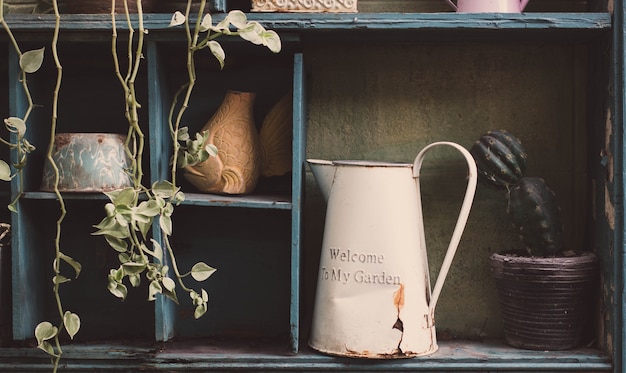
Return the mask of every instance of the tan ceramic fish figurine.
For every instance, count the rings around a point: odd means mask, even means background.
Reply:
[[[201,192],[223,194],[249,194],[254,190],[260,175],[269,176],[282,175],[291,170],[291,132],[292,124],[291,95],[281,100],[267,115],[259,136],[254,122],[253,109],[256,93],[248,92],[228,91],[218,110],[202,129],[210,131],[206,143],[216,145],[218,154],[197,165],[185,167],[185,177]]]

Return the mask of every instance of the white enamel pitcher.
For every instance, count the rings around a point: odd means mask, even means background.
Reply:
[[[457,5],[451,0],[445,0],[452,8],[458,12],[473,13],[489,13],[493,12],[508,13],[522,13],[529,1],[530,0],[457,0]]]
[[[328,203],[310,341],[310,346],[321,352],[333,355],[368,358],[405,358],[431,354],[437,350],[434,316],[435,306],[467,221],[476,189],[477,174],[475,162],[469,152],[458,144],[450,142],[436,142],[425,147],[417,156],[413,164],[401,163],[356,161],[328,161],[308,159],[313,175]],[[468,165],[469,175],[465,196],[451,240],[435,285],[431,293],[421,202],[419,173],[426,152],[436,146],[451,146],[463,154]]]

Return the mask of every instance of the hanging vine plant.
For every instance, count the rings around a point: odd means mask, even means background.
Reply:
[[[184,283],[189,276],[199,283],[207,279],[217,270],[203,262],[195,263],[188,272],[182,273],[178,267],[174,250],[170,242],[174,226],[172,217],[176,206],[185,200],[185,195],[176,182],[176,168],[201,162],[218,152],[213,145],[204,146],[208,133],[200,133],[190,136],[188,128],[180,125],[189,103],[196,82],[195,53],[207,47],[223,68],[226,55],[221,46],[215,39],[221,35],[238,36],[257,45],[264,45],[277,54],[281,48],[280,37],[273,31],[269,31],[257,22],[249,22],[242,11],[230,11],[219,24],[213,25],[211,14],[204,15],[206,0],[199,1],[197,20],[192,25],[190,18],[193,0],[188,0],[185,13],[178,11],[173,15],[170,27],[184,27],[187,43],[186,55],[188,80],[174,95],[169,116],[169,128],[173,144],[173,153],[171,159],[171,180],[158,180],[148,187],[144,186],[142,162],[146,139],[140,123],[140,104],[137,99],[136,82],[143,57],[144,41],[147,31],[144,27],[142,1],[136,1],[136,26],[130,18],[135,9],[129,9],[128,0],[118,0],[124,4],[128,40],[125,51],[118,51],[118,36],[115,12],[116,0],[111,0],[112,29],[111,50],[115,68],[115,74],[124,92],[124,111],[128,126],[125,148],[131,162],[128,172],[133,181],[131,187],[104,193],[109,200],[105,205],[105,217],[96,225],[93,234],[103,236],[110,247],[117,252],[120,265],[108,272],[108,289],[116,298],[125,299],[128,293],[127,285],[138,287],[143,279],[148,281],[148,300],[155,300],[158,293],[178,303],[177,286],[187,292],[195,309],[194,318],[202,317],[208,309],[208,292],[204,289],[193,289]],[[57,130],[59,97],[64,70],[57,50],[61,21],[58,0],[45,0],[50,2],[55,21],[51,47],[56,73],[51,111],[50,141],[48,145],[47,160],[54,171],[54,193],[59,205],[60,214],[57,220],[54,240],[53,279],[53,292],[58,318],[57,322],[43,321],[36,326],[34,333],[38,347],[51,357],[53,373],[58,370],[63,351],[60,341],[61,335],[67,334],[72,340],[82,327],[80,315],[64,308],[60,290],[62,285],[79,277],[83,269],[80,263],[63,252],[61,245],[62,225],[67,212],[63,196],[59,190],[59,171],[53,158],[54,140]],[[3,120],[11,137],[0,141],[16,151],[18,161],[11,165],[0,160],[0,180],[10,180],[19,175],[20,182],[17,195],[9,206],[12,212],[23,191],[21,174],[26,164],[27,156],[34,148],[25,138],[28,118],[34,106],[29,90],[26,76],[37,71],[43,63],[44,48],[22,53],[4,18],[4,0],[0,0],[0,22],[6,31],[20,60],[20,78],[29,105],[23,117],[11,117]],[[121,72],[120,55],[126,56],[127,71]],[[150,233],[153,228],[160,231],[161,241],[154,240]],[[72,270],[66,274],[68,265]]]
[[[56,325],[49,321],[42,321],[35,327],[35,336],[38,348],[46,352],[52,358],[53,372],[58,370],[60,360],[63,354],[60,338],[64,330],[71,339],[79,332],[81,321],[78,314],[65,309],[60,294],[60,288],[62,284],[69,282],[71,278],[66,276],[62,271],[61,266],[67,263],[73,270],[73,278],[77,279],[83,267],[80,263],[64,253],[61,248],[61,241],[62,225],[67,212],[64,200],[59,189],[59,171],[52,157],[58,117],[59,94],[63,77],[63,70],[58,51],[58,44],[60,28],[60,14],[57,0],[53,0],[52,5],[55,18],[55,25],[51,45],[51,51],[57,73],[53,93],[53,98],[51,108],[51,117],[50,138],[46,158],[54,171],[54,192],[59,205],[60,214],[56,222],[56,230],[54,242],[55,253],[52,264],[53,270],[53,292],[59,319]]]
[[[142,275],[149,283],[147,300],[155,300],[157,293],[179,303],[176,291],[177,284],[187,293],[195,307],[194,317],[199,318],[205,314],[208,308],[208,292],[204,289],[193,289],[185,284],[185,278],[191,277],[199,283],[207,279],[217,270],[204,262],[197,262],[186,274],[180,271],[170,240],[173,230],[172,216],[175,207],[185,200],[185,195],[176,183],[176,167],[201,162],[218,153],[213,145],[203,146],[208,133],[197,134],[191,139],[187,127],[181,127],[180,124],[195,85],[196,76],[194,55],[197,51],[208,47],[223,67],[225,54],[220,44],[214,39],[222,35],[237,35],[256,44],[266,45],[274,52],[280,51],[280,39],[274,31],[267,31],[257,22],[248,22],[244,13],[240,11],[231,11],[218,25],[213,25],[210,13],[203,16],[206,0],[200,1],[198,19],[193,30],[188,21],[192,2],[189,0],[185,14],[179,11],[174,14],[170,27],[184,25],[187,37],[187,50],[188,82],[181,87],[173,99],[169,120],[174,150],[172,158],[171,180],[158,180],[148,188],[143,185],[142,161],[145,144],[145,137],[139,121],[139,104],[135,89],[135,83],[142,59],[144,38],[146,33],[143,24],[141,1],[137,2],[138,23],[137,38],[133,38],[134,30],[127,11],[127,25],[130,34],[126,52],[128,71],[121,73],[117,49],[117,30],[115,16],[112,17],[113,28],[112,47],[116,75],[124,91],[125,115],[129,125],[127,135],[126,148],[131,161],[130,173],[134,186],[111,192],[105,193],[110,201],[105,207],[106,215],[96,227],[95,235],[102,235],[110,246],[118,252],[120,267],[110,270],[108,278],[108,290],[119,299],[125,299],[128,293],[127,283],[134,287],[140,286]],[[155,219],[158,223],[163,245],[149,235]],[[183,96],[179,111],[175,113],[179,96]]]
[[[4,0],[0,0],[0,22],[9,39],[12,46],[18,57],[20,69],[19,79],[28,105],[24,113],[21,117],[14,116],[6,118],[3,121],[9,137],[8,139],[0,137],[0,142],[6,145],[12,150],[16,152],[16,162],[12,163],[13,168],[4,160],[0,160],[0,180],[5,181],[10,181],[17,176],[18,180],[18,191],[14,200],[10,203],[8,207],[12,212],[16,212],[15,204],[23,192],[24,187],[23,180],[23,170],[27,163],[27,155],[36,149],[26,138],[27,123],[30,115],[35,106],[33,100],[28,83],[27,75],[32,74],[38,71],[42,65],[44,57],[44,52],[45,48],[36,49],[23,52],[22,51],[14,35],[7,23],[4,17],[5,4]]]

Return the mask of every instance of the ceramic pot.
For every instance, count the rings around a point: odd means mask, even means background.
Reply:
[[[583,339],[583,332],[590,313],[591,298],[598,270],[597,257],[592,253],[583,253],[577,256],[548,258],[519,256],[511,254],[495,254],[490,257],[491,272],[494,277],[501,307],[506,340],[509,345],[518,348],[536,350],[564,350],[579,346]]]
[[[59,190],[63,192],[104,192],[124,188],[132,185],[130,178],[126,171],[130,162],[126,153],[124,144],[125,136],[116,134],[98,133],[60,133],[55,135],[54,147],[52,157],[59,171]],[[44,168],[41,190],[46,191],[54,191],[55,172],[50,163],[46,161]]]
[[[111,0],[67,0],[65,6],[67,13],[74,14],[110,14],[111,10]],[[154,11],[154,0],[142,0],[142,8],[144,13],[149,13]],[[125,14],[124,0],[116,0],[115,12],[118,14]],[[128,7],[130,13],[137,13],[137,4],[136,0],[127,0]]]
[[[257,183],[262,165],[259,137],[254,121],[253,110],[256,93],[251,92],[228,91],[220,106],[216,112],[200,131],[209,130],[209,137],[206,143],[215,145],[218,150],[218,154],[199,164],[185,167],[185,177],[198,189],[203,192],[222,194],[247,194],[253,191]]]
[[[52,10],[52,8],[43,4],[38,0],[4,0],[4,14],[39,14],[50,13]]]
[[[251,10],[254,12],[357,12],[357,0],[252,0],[252,5]]]
[[[495,12],[506,13],[522,13],[530,0],[457,0],[456,4],[451,0],[446,0],[451,7],[457,12],[462,13],[491,13]]]

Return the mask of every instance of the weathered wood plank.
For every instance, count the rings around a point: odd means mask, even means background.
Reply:
[[[65,357],[62,362],[64,372],[82,372],[104,370],[108,372],[136,371],[149,372],[181,371],[194,372],[221,371],[343,371],[364,371],[379,372],[392,371],[483,372],[496,370],[514,372],[532,371],[549,372],[555,371],[602,372],[611,372],[610,359],[593,349],[581,349],[558,352],[531,351],[512,349],[499,342],[448,341],[440,343],[439,351],[432,355],[420,358],[391,360],[364,360],[332,357],[308,351],[293,355],[286,351],[263,352],[245,351],[241,349],[226,349],[200,343],[168,343],[160,346],[146,347],[99,345],[64,347]],[[0,372],[28,372],[49,371],[50,367],[47,359],[42,352],[34,349],[0,349]]]
[[[459,29],[459,33],[469,29],[552,29],[607,30],[611,28],[611,16],[607,13],[573,13],[477,14],[444,12],[442,13],[361,13],[339,14],[324,13],[306,14],[279,13],[263,14],[248,14],[249,19],[261,22],[267,26],[278,30],[293,31],[332,30],[391,29],[416,30],[445,29]],[[62,30],[80,30],[86,32],[90,31],[107,30],[111,28],[110,15],[63,15],[61,25]],[[10,15],[5,18],[14,31],[42,31],[51,30],[54,25],[54,18],[49,15]],[[164,14],[145,14],[145,27],[152,31],[167,29],[171,16]],[[218,22],[224,15],[216,14],[214,17]],[[121,23],[117,26],[121,29],[126,26]]]

